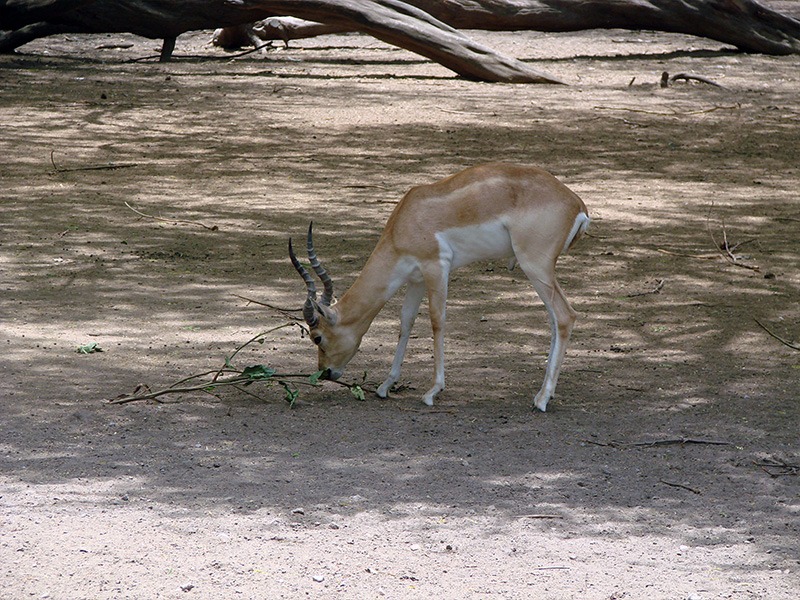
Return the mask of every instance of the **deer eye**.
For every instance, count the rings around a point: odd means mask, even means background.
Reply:
[[[319,345],[321,343],[322,339],[322,337],[318,335],[312,338],[312,340],[315,345]]]

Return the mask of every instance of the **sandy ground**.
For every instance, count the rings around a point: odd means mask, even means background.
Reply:
[[[0,318],[2,322],[0,454],[0,586],[2,598],[274,598],[795,599],[800,591],[800,398],[800,353],[766,334],[755,318],[787,341],[800,338],[800,122],[798,57],[743,56],[711,41],[674,35],[612,31],[571,34],[474,34],[488,43],[569,81],[569,87],[490,85],[460,81],[438,65],[353,34],[292,43],[292,48],[234,59],[207,45],[208,32],[180,37],[173,64],[129,61],[157,53],[158,43],[127,36],[63,36],[28,44],[18,55],[0,57]],[[543,375],[549,332],[544,311],[520,272],[507,273],[504,264],[479,264],[456,273],[451,286],[447,343],[448,387],[432,411],[418,403],[431,372],[430,332],[424,304],[399,390],[390,400],[359,400],[333,383],[305,389],[292,409],[278,387],[259,386],[114,406],[106,401],[143,384],[156,388],[213,367],[252,336],[287,322],[286,316],[235,296],[296,308],[304,298],[303,286],[286,257],[286,241],[315,220],[318,249],[342,291],[355,279],[394,204],[408,188],[490,159],[536,164],[552,171],[584,198],[594,218],[592,233],[560,262],[560,280],[580,316],[551,411],[535,414],[529,406]],[[379,315],[347,375],[370,389],[388,370],[397,329],[398,298]],[[314,372],[314,349],[296,328],[285,328],[244,349],[238,359],[287,371]],[[702,74],[725,88],[690,81],[659,88],[661,72]],[[104,352],[79,355],[77,346],[97,342]],[[726,237],[732,255],[718,250]]]

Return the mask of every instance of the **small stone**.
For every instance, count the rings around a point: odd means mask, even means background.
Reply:
[[[333,522],[328,525],[329,529],[336,530],[340,529],[340,526],[336,523]]]
[[[413,551],[417,551],[421,549],[421,546],[418,544],[412,544],[411,543],[410,548]]]
[[[314,575],[312,578],[314,582],[320,583],[324,582],[325,578],[323,575]]]
[[[292,514],[304,515],[305,513],[304,509],[302,508],[296,508],[291,511]]]

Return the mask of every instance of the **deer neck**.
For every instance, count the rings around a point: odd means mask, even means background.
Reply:
[[[351,328],[360,339],[367,331],[377,315],[387,302],[405,281],[399,281],[396,273],[399,259],[395,251],[391,248],[391,244],[385,243],[381,239],[359,275],[348,290],[335,305],[338,315],[338,325]]]

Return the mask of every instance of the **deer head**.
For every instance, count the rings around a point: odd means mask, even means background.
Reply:
[[[299,273],[306,285],[307,297],[303,307],[304,320],[308,326],[310,337],[318,349],[318,369],[324,371],[323,378],[339,379],[346,365],[352,358],[358,349],[360,339],[353,335],[348,327],[344,327],[339,324],[339,314],[333,298],[333,281],[317,257],[313,242],[313,223],[310,223],[307,236],[307,250],[310,266],[323,285],[323,294],[318,301],[316,286],[313,278],[305,267],[301,265],[294,252],[291,237],[289,241],[289,255],[295,270]]]

